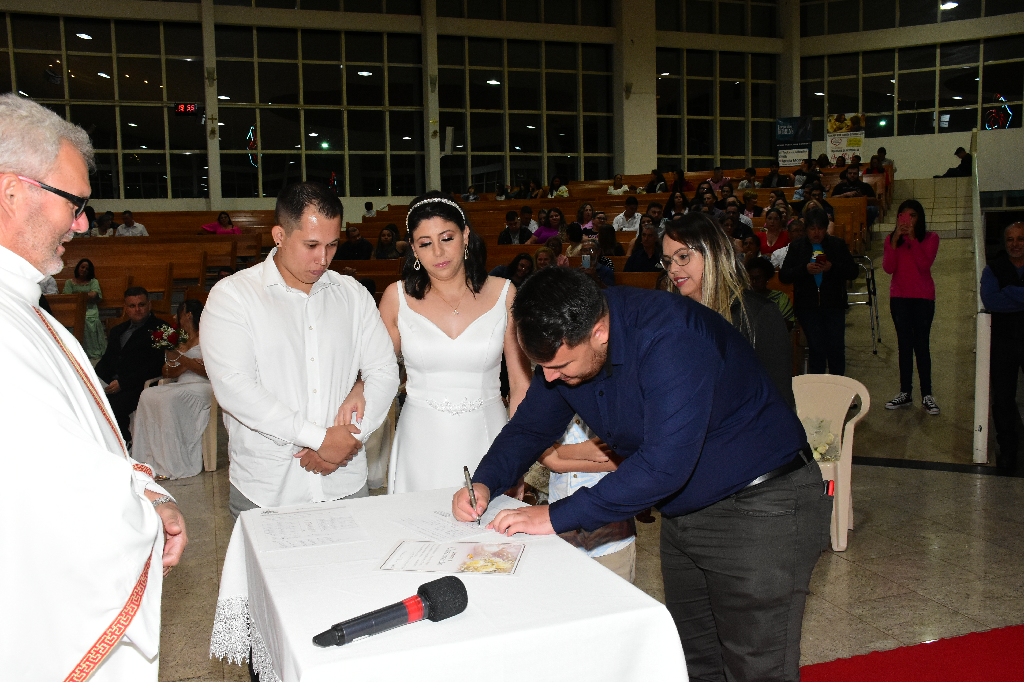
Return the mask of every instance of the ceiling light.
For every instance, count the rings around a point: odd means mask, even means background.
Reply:
[[[296,163],[297,162],[291,161],[293,162],[289,162],[289,165],[292,165]]]
[[[222,126],[227,125],[225,123],[221,122],[218,123],[219,126]]]
[[[191,155],[191,153],[189,152],[184,152],[184,155]]]
[[[821,92],[815,92],[814,95],[819,96],[824,96],[825,93]]]
[[[956,2],[951,1],[943,3],[939,8],[943,10],[948,10],[956,8],[959,4]]]
[[[896,82],[895,79],[890,79],[890,80],[891,83],[895,83]]]
[[[144,80],[144,83],[148,84],[148,80]]]
[[[323,142],[321,145],[321,147],[325,149],[329,147],[329,143],[327,142]]]
[[[463,148],[463,145],[456,145],[456,148]]]
[[[295,148],[299,148],[302,146],[300,145],[295,145]]]
[[[517,146],[515,148],[516,150],[520,150],[521,152],[521,148]]]
[[[92,40],[92,38],[90,35],[83,33],[78,33],[77,36],[78,37],[85,40]]]
[[[411,140],[412,138],[408,136],[406,136],[401,139],[405,140]]]
[[[535,129],[535,126],[529,125],[525,126],[529,129]]]
[[[981,80],[978,78],[976,78],[973,80],[977,81]]]
[[[662,76],[666,76],[670,75],[669,72],[665,72],[660,74]]]
[[[140,148],[145,149],[146,149],[148,148],[144,145],[140,145]]]
[[[230,97],[225,95],[219,95],[218,98],[220,100],[230,100]]]
[[[110,76],[102,72],[98,72],[98,75],[104,78],[110,79]]]
[[[366,71],[361,71],[357,72],[357,75],[366,77],[368,76],[372,76],[372,72]]]
[[[18,93],[26,97],[28,97],[28,94],[23,91],[19,90]]]
[[[131,127],[138,127],[137,124],[131,123],[129,121],[128,126]]]
[[[960,96],[953,96],[952,99],[957,100],[961,100],[964,99]]]
[[[208,169],[208,166],[202,168],[207,169]],[[204,177],[206,177],[205,175]]]
[[[879,126],[884,126],[886,125],[886,121],[885,119],[881,119],[878,123]]]
[[[190,58],[185,58],[186,63],[187,62],[189,62],[194,61]]]
[[[733,83],[738,85],[739,83],[739,81],[737,81]]]
[[[314,132],[312,132],[308,134],[310,135],[308,136],[313,137],[317,137],[318,135],[318,133]]]
[[[500,85],[500,82],[492,79],[487,81],[486,80],[487,84],[494,85]]]
[[[127,74],[125,74],[125,77],[127,78],[130,76]]]

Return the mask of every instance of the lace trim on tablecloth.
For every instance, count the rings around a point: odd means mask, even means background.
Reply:
[[[253,668],[259,678],[260,682],[280,682],[273,668],[272,661],[264,641],[258,629],[253,625],[251,626],[252,642]]]
[[[261,682],[280,682],[273,668],[272,661],[263,638],[250,619],[249,615],[247,599],[239,597],[218,600],[210,646],[210,657],[243,666],[248,660],[252,651],[253,668],[258,674]]]

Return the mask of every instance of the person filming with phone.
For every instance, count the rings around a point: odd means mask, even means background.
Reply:
[[[842,376],[845,372],[845,330],[846,282],[857,277],[859,269],[843,239],[827,234],[829,219],[824,210],[813,207],[805,217],[807,236],[790,244],[788,252],[779,273],[780,282],[794,285],[794,306],[797,318],[806,335],[809,352],[809,373],[829,373]]]
[[[598,244],[591,240],[585,240],[580,251],[582,262],[582,271],[591,278],[603,289],[615,285],[614,270],[605,263],[608,258],[600,255],[600,249]]]

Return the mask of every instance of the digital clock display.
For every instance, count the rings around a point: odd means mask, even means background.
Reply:
[[[194,103],[176,103],[174,106],[174,114],[178,116],[195,116],[198,112],[198,105]]]

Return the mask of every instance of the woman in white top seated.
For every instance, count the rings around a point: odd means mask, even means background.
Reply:
[[[202,437],[210,418],[212,390],[203,361],[199,341],[199,330],[203,304],[195,299],[187,299],[179,306],[177,316],[179,328],[188,336],[177,348],[166,352],[166,362],[162,370],[163,377],[177,382],[148,388],[142,392],[134,420],[132,456],[138,461],[150,464],[158,476],[174,479],[194,476],[202,471]]]

